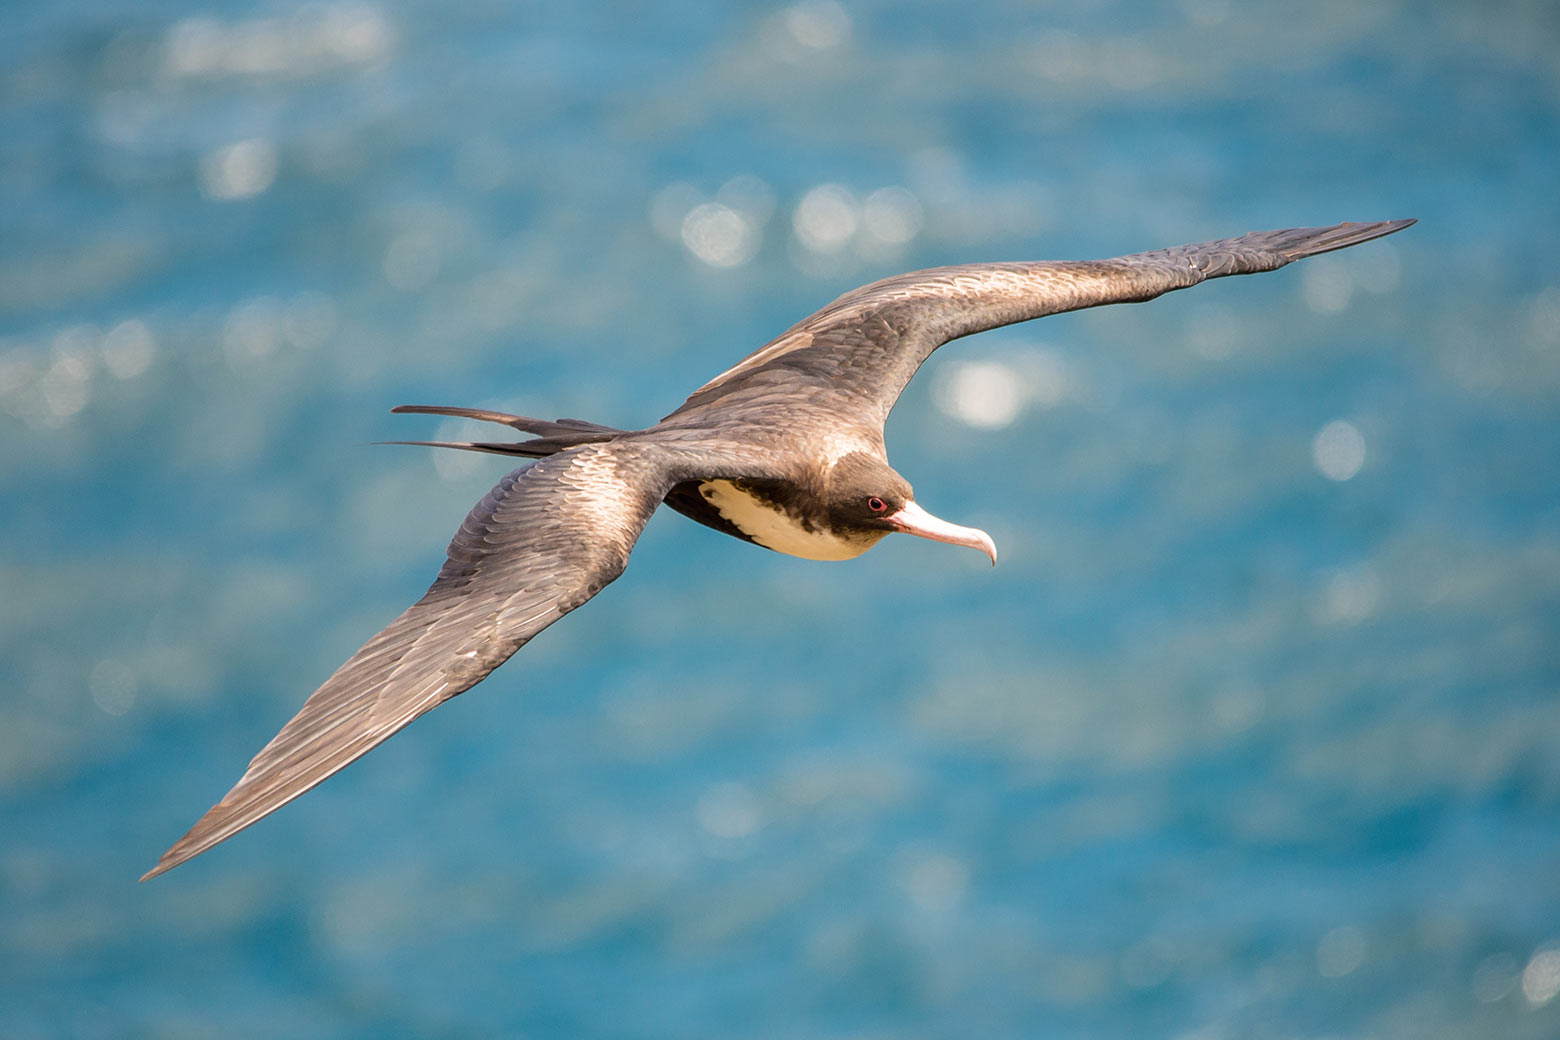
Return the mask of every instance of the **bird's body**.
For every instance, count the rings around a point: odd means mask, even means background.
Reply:
[[[680,407],[649,429],[630,431],[574,420],[545,421],[475,409],[409,406],[395,411],[451,415],[501,423],[534,437],[520,442],[466,442],[447,446],[537,459],[505,476],[471,511],[448,547],[446,563],[426,594],[343,664],[257,756],[236,786],[163,856],[146,878],[164,872],[224,840],[346,766],[422,714],[476,684],[544,628],[587,601],[621,574],[643,527],[661,503],[716,530],[783,553],[814,560],[850,560],[895,531],[980,549],[995,562],[995,549],[986,533],[936,519],[915,503],[910,485],[887,464],[882,424],[919,365],[940,345],[961,336],[1062,311],[1116,302],[1137,302],[1217,276],[1273,270],[1301,257],[1349,246],[1403,229],[1411,220],[1268,232],[1101,261],[977,264],[904,274],[849,292],[695,391]]]

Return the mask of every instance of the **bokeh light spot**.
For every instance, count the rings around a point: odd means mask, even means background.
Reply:
[[[90,382],[93,370],[92,356],[85,350],[73,347],[61,350],[57,342],[55,360],[38,380],[37,387],[47,411],[41,418],[45,426],[58,427],[79,413],[90,400]]]
[[[946,912],[957,907],[964,899],[970,881],[970,869],[964,861],[942,852],[915,857],[904,869],[902,884],[911,901],[919,909],[931,913]]]
[[[1351,974],[1363,964],[1366,951],[1365,935],[1360,928],[1350,925],[1344,925],[1333,929],[1324,935],[1317,945],[1316,954],[1317,969],[1320,975],[1327,978],[1338,978]]]
[[[1381,597],[1381,582],[1376,570],[1367,565],[1334,571],[1328,576],[1316,604],[1315,612],[1317,619],[1326,624],[1337,625],[1352,625],[1361,623],[1376,613]]]
[[[286,337],[295,346],[302,349],[313,349],[324,345],[337,328],[338,318],[335,304],[326,294],[316,291],[306,291],[293,298],[286,306],[283,326]]]
[[[392,240],[385,253],[382,267],[387,283],[404,291],[415,291],[426,287],[436,278],[443,264],[443,249],[440,235],[431,228],[418,228],[401,233]]]
[[[749,261],[757,250],[760,238],[757,228],[741,214],[719,202],[705,202],[689,211],[682,222],[681,237],[685,247],[698,259],[711,267],[726,268],[739,266]]]
[[[1319,256],[1307,260],[1301,280],[1301,288],[1304,300],[1310,309],[1321,314],[1334,314],[1343,311],[1349,304],[1353,294],[1354,283],[1347,265],[1341,259],[1331,256]]]
[[[1535,952],[1524,969],[1521,980],[1522,990],[1529,1003],[1535,1007],[1549,1004],[1560,992],[1560,947],[1546,946]]]
[[[123,662],[113,659],[105,659],[95,665],[90,675],[89,688],[93,701],[100,710],[111,716],[125,715],[134,705],[139,689],[135,673]]]
[[[860,219],[859,205],[851,192],[838,184],[825,184],[814,188],[806,194],[796,208],[793,219],[793,228],[797,238],[803,246],[814,253],[828,254],[840,252],[856,234]]]
[[[804,0],[786,9],[783,16],[783,23],[794,40],[802,46],[816,50],[826,50],[840,46],[849,39],[852,26],[850,17],[840,5],[832,0]]]
[[[156,356],[156,343],[149,328],[142,321],[131,319],[119,323],[104,336],[100,349],[104,367],[117,379],[128,380],[140,376],[149,368]]]
[[[281,332],[281,319],[280,310],[275,300],[263,297],[241,303],[231,311],[223,325],[222,346],[229,359],[235,362],[245,362],[259,360],[271,354],[279,344]]]
[[[951,363],[940,370],[933,390],[935,402],[944,413],[970,426],[986,429],[995,429],[1010,425],[1022,411],[1026,400],[1026,394],[1017,372],[1005,363],[993,361]]]
[[[882,242],[896,245],[908,242],[921,232],[924,218],[922,208],[915,195],[903,187],[889,186],[874,191],[866,198],[862,211],[862,223],[868,233]]]
[[[762,816],[758,802],[749,789],[737,783],[721,783],[710,788],[699,799],[696,810],[696,816],[701,827],[715,838],[734,839],[750,836],[762,826]]]
[[[1336,481],[1346,481],[1357,475],[1366,461],[1366,443],[1363,435],[1354,424],[1342,419],[1331,421],[1324,425],[1312,439],[1312,456],[1315,467],[1325,478]]]
[[[334,68],[376,63],[387,57],[397,41],[393,25],[379,9],[366,3],[309,4],[281,16],[247,19],[228,24],[211,17],[190,17],[172,25],[162,43],[162,73],[172,79],[193,78],[243,77],[253,79],[277,79],[298,78]]]
[[[270,187],[276,177],[277,161],[275,149],[271,142],[262,138],[252,138],[211,151],[201,158],[199,169],[199,179],[202,192],[209,198],[224,200],[239,200],[259,195]]]
[[[1093,69],[1093,62],[1088,50],[1079,36],[1066,30],[1054,29],[1042,34],[1031,48],[1029,58],[1030,67],[1039,75],[1057,82],[1064,82],[1081,79],[1089,75]]]

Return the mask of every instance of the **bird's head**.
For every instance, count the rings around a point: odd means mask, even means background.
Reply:
[[[992,539],[983,531],[951,524],[932,515],[915,503],[911,484],[879,457],[863,452],[843,456],[830,472],[827,500],[830,525],[837,531],[848,532],[876,540],[891,533],[900,532],[981,550],[996,564],[996,550]]]

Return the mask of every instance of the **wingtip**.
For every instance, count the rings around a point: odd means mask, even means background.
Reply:
[[[1385,235],[1395,233],[1413,225],[1418,222],[1418,218],[1402,218],[1376,222],[1369,225],[1360,225],[1379,228],[1378,235]]]
[[[178,861],[170,861],[166,854],[154,867],[142,875],[138,878],[138,883],[143,883],[164,873],[178,865]]]
[[[1385,232],[1397,231],[1416,223],[1418,218],[1399,218],[1374,221],[1346,221],[1334,226],[1338,228],[1379,229]]]
[[[139,878],[139,882],[144,882],[167,872],[183,864],[223,840],[227,835],[214,841],[208,840],[191,840],[202,825],[217,807],[213,807],[196,825],[177,842],[165,851],[154,866]]]
[[[1344,233],[1342,243],[1337,248],[1369,241],[1399,232],[1416,223],[1418,218],[1403,218],[1390,220],[1367,222],[1344,222],[1332,230]]]
[[[1417,218],[1367,222],[1344,222],[1324,227],[1298,228],[1255,234],[1246,237],[1248,241],[1283,257],[1286,262],[1297,260],[1354,246],[1393,234],[1417,223]]]

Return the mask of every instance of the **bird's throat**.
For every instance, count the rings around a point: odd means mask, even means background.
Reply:
[[[711,480],[700,484],[699,493],[726,520],[757,544],[778,552],[811,560],[832,561],[852,559],[866,552],[883,536],[868,532],[842,536],[825,525],[812,522],[803,514],[782,502],[726,480]]]

